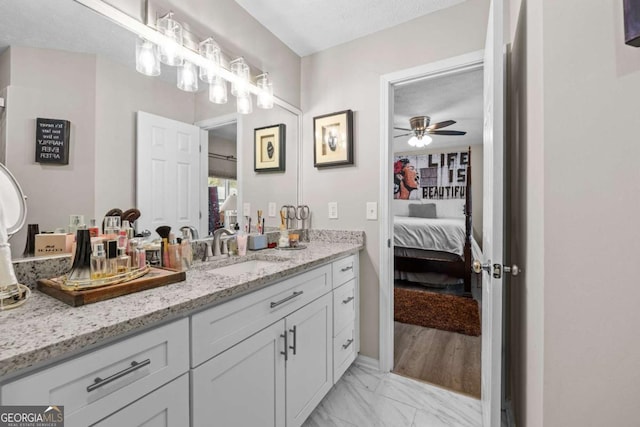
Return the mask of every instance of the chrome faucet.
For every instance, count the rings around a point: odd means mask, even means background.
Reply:
[[[198,239],[199,237],[198,231],[195,227],[191,226],[184,226],[179,229],[184,233],[185,230],[188,230],[190,234],[190,240],[193,241]]]
[[[221,228],[219,229],[214,231],[213,236],[214,236],[213,245],[213,255],[214,257],[222,255],[221,248],[221,235],[223,234],[230,235],[234,235],[235,233],[225,228]]]

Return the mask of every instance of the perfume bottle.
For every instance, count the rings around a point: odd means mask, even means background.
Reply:
[[[126,253],[126,248],[121,246],[118,250],[118,255],[116,263],[116,274],[121,274],[129,272],[131,268],[131,258]]]
[[[106,277],[107,266],[104,245],[101,243],[95,245],[95,253],[91,257],[91,262],[90,266],[91,270],[91,279],[101,279]]]
[[[180,244],[181,248],[182,262],[182,269],[186,270],[190,268],[193,262],[193,255],[191,243],[190,238],[190,230],[186,229],[183,229],[182,232],[183,233],[182,240]]]
[[[97,237],[100,235],[100,231],[99,227],[96,226],[96,221],[95,219],[91,219],[90,222],[89,232],[91,237]]]
[[[117,272],[118,268],[117,261],[118,256],[117,245],[117,240],[108,240],[106,248],[106,261],[107,265],[106,270],[107,268],[106,276],[109,277],[114,276]]]

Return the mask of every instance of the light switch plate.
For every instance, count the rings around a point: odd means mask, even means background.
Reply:
[[[268,216],[271,217],[275,217],[276,215],[276,203],[274,202],[269,202],[268,205]]]
[[[377,220],[377,203],[375,202],[367,202],[366,205],[366,219],[369,220]]]
[[[245,216],[246,217],[251,215],[251,206],[249,202],[244,202],[243,205],[243,216]]]
[[[336,202],[329,202],[328,205],[328,218],[331,219],[338,219],[338,203]]]

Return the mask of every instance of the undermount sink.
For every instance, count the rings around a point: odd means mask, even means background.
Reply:
[[[277,266],[277,262],[261,260],[251,260],[209,270],[210,273],[228,276],[235,276],[245,274],[255,274],[263,270],[270,269]]]

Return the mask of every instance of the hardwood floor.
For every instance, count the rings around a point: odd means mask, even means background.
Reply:
[[[476,337],[413,325],[394,322],[395,328],[394,353],[394,373],[434,384],[479,398],[481,391],[480,381],[481,357],[481,336]]]

